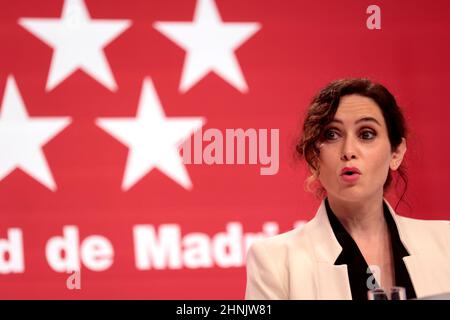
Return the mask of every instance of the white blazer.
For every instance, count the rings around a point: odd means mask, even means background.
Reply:
[[[347,269],[347,265],[333,265],[342,249],[334,234],[327,215],[324,201],[323,200],[314,218],[302,227],[276,236],[255,241],[251,246],[247,254],[247,281],[245,299],[352,299],[351,291]],[[401,241],[410,255],[403,258],[405,264],[418,298],[442,293],[450,292],[450,222],[413,219],[397,215],[388,202],[384,199],[395,221]]]

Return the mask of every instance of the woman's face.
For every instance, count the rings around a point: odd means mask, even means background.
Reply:
[[[380,108],[372,99],[354,94],[342,97],[333,121],[325,127],[320,146],[319,164],[320,168],[319,180],[329,196],[346,201],[360,201],[375,196],[383,196],[383,187],[390,168],[395,171],[400,165],[406,150],[406,144],[405,139],[396,151],[392,152],[385,121]],[[351,175],[342,174],[345,167],[358,169],[361,174],[355,173]]]

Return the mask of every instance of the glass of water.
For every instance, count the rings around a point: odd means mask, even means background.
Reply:
[[[376,288],[368,291],[368,300],[406,300],[406,291],[404,287],[400,287],[397,286],[393,287],[389,288],[391,289]]]

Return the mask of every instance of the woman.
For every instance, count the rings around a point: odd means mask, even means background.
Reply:
[[[450,291],[450,225],[448,221],[427,221],[398,216],[383,196],[391,184],[394,171],[406,182],[406,178],[402,165],[406,150],[406,130],[403,116],[392,94],[383,86],[366,79],[345,79],[330,83],[313,100],[305,118],[302,136],[297,146],[297,153],[305,159],[312,174],[308,179],[308,187],[314,183],[319,184],[318,193],[323,200],[314,218],[301,228],[274,237],[256,241],[249,250],[247,256],[247,278],[246,299],[344,299],[365,300],[369,289],[399,286],[406,288],[407,299],[419,298]]]

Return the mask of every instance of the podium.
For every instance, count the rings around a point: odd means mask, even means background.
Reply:
[[[450,292],[445,292],[447,293],[444,293],[428,296],[420,298],[415,299],[418,300],[450,300]]]

